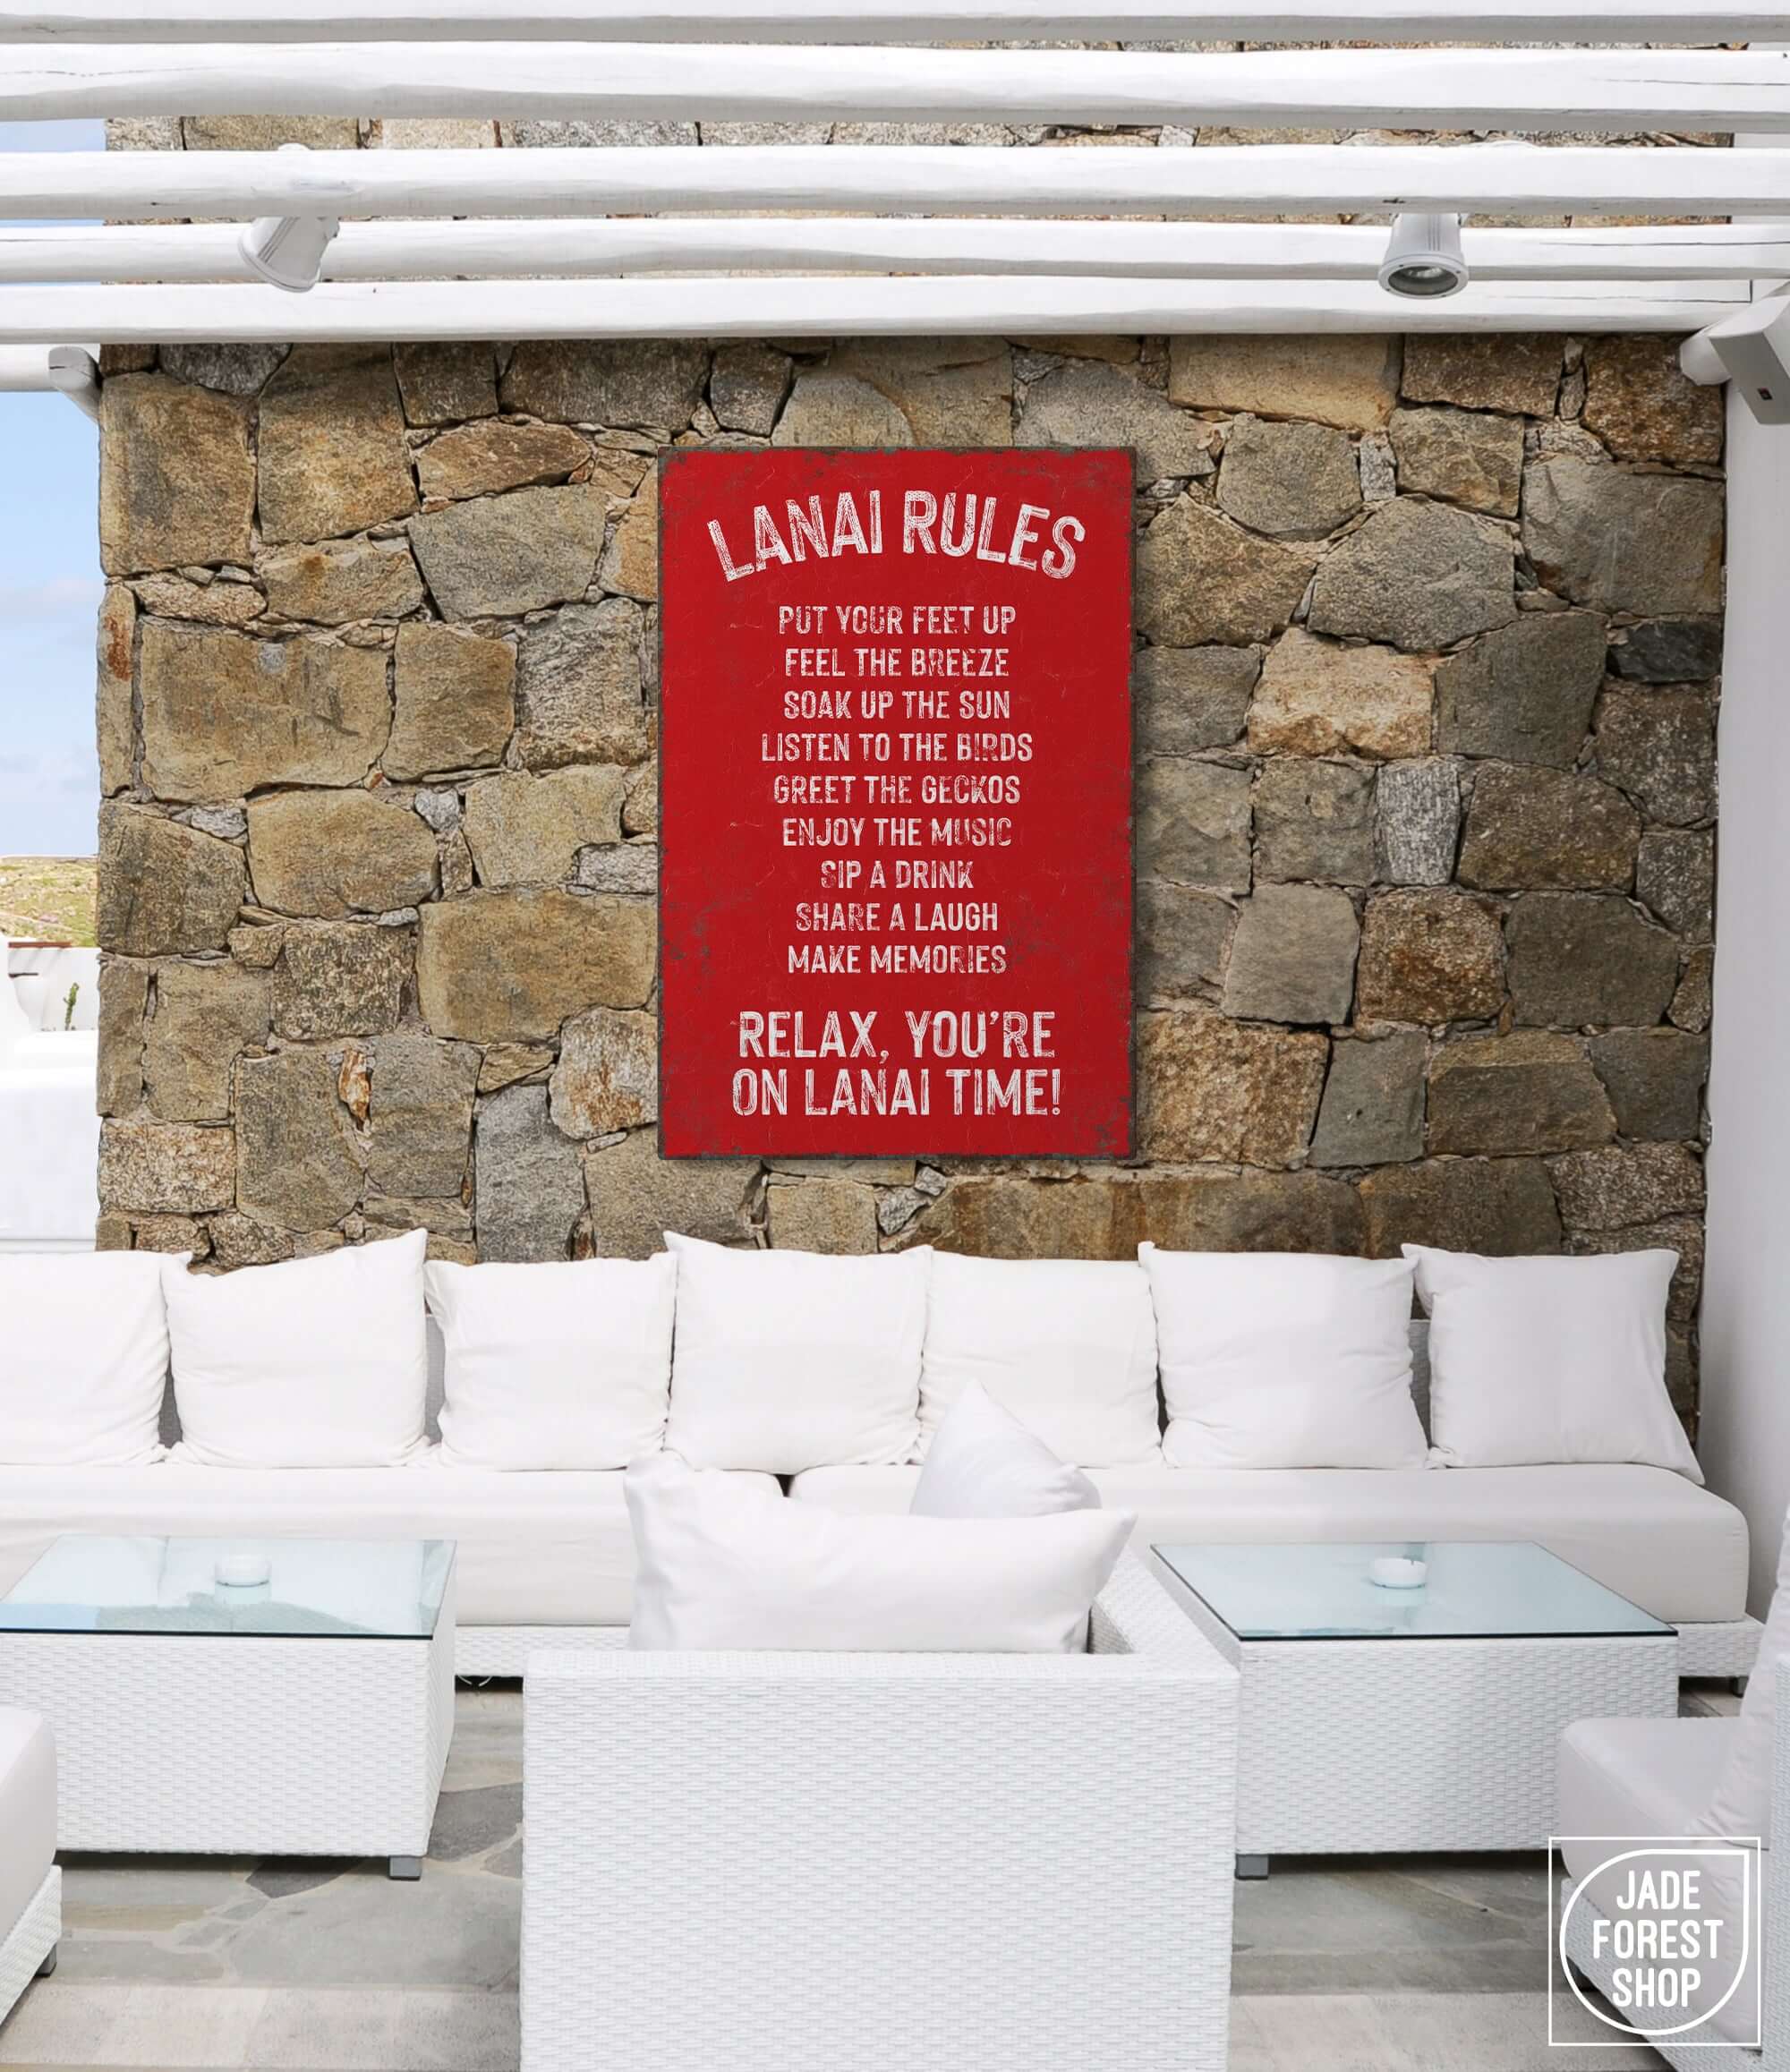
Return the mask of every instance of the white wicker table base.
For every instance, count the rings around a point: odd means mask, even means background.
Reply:
[[[417,1876],[427,1846],[452,1732],[455,1633],[451,1582],[431,1640],[34,1632],[0,1634],[0,1703],[32,1708],[48,1718],[58,1747],[58,1849],[68,1851],[388,1857],[394,1876]]]

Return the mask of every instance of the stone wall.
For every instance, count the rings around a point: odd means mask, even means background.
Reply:
[[[1688,1411],[1700,1246],[1722,538],[1719,397],[1683,383],[1668,340],[1547,337],[908,342],[280,349],[186,347],[109,354],[103,438],[101,639],[102,1243],[186,1249],[230,1267],[426,1225],[441,1257],[510,1259],[647,1252],[668,1225],[725,1241],[858,1251],[925,1242],[996,1254],[1127,1256],[1137,1242],[1390,1253],[1405,1239],[1496,1252],[1677,1246],[1673,1382]],[[655,1150],[655,455],[666,443],[1129,444],[1138,450],[1138,1157],[1123,1167],[942,1160],[661,1162]]]

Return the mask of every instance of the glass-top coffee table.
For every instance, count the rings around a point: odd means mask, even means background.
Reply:
[[[386,1857],[394,1877],[420,1875],[453,1727],[453,1542],[73,1536],[58,1539],[0,1599],[0,1701],[47,1715],[58,1744],[58,1848],[75,1851]]]
[[[1581,1717],[1672,1717],[1678,1710],[1675,1632],[1536,1544],[1389,1541],[1377,1543],[1160,1545],[1152,1550],[1172,1593],[1241,1675],[1237,1846],[1240,1875],[1266,1875],[1272,1855],[1541,1848],[1554,1827],[1556,1746],[1562,1728]],[[1425,1564],[1419,1587],[1391,1588],[1373,1580],[1370,1565],[1382,1559]]]

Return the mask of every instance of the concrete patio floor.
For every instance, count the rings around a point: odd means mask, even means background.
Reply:
[[[517,2064],[516,1993],[521,1856],[521,1704],[515,1684],[458,1692],[456,1736],[427,1866],[420,1884],[391,1883],[380,1865],[286,1861],[75,1857],[65,1864],[65,1931],[57,1974],[35,1984],[0,2032],[0,2067],[28,2072],[105,2067],[147,2072],[251,2068],[256,2072],[507,2072]],[[1289,1860],[1267,1881],[1238,1886],[1232,2072],[1538,2072],[1564,2061],[1546,2042],[1547,1880],[1539,1861],[1470,1856]],[[1599,2050],[1598,2072],[1660,2066],[1650,2051]],[[1570,2000],[1556,2010],[1556,2034],[1594,2041],[1591,2019]],[[1690,1710],[1728,1710],[1735,1701],[1709,1688],[1686,1701]]]

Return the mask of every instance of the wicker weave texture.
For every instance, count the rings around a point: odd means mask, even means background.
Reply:
[[[1741,1676],[1751,1673],[1764,1627],[1756,1618],[1745,1617],[1733,1622],[1689,1624],[1678,1626],[1679,1673],[1682,1677]]]
[[[349,1855],[425,1855],[453,1726],[453,1607],[451,1582],[433,1640],[32,1633],[0,1635],[0,1703],[29,1705],[49,1719],[58,1749],[58,1847],[64,1850]]]
[[[61,1870],[52,1864],[18,1921],[0,1942],[0,2022],[4,2020],[61,1937]]]
[[[463,1626],[456,1633],[455,1673],[463,1677],[495,1676],[520,1678],[528,1657],[543,1650],[626,1647],[628,1630],[626,1626],[569,1625]]]
[[[1225,2059],[1231,1931],[1236,1676],[1176,1615],[1135,1562],[1125,1563],[1101,1604],[1092,1655],[1071,1657],[574,1652],[538,1654],[527,1666],[522,2025],[525,2072],[583,2072],[594,2059],[683,2072],[934,2072],[946,2066],[991,2072],[1219,2072]]]

